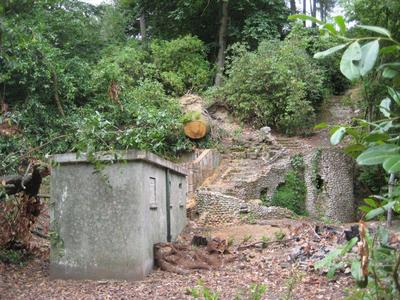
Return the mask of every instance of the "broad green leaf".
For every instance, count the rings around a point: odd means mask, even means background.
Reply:
[[[337,32],[334,25],[329,23],[325,24],[324,24],[322,28],[328,30],[332,35],[336,35],[337,33]]]
[[[367,136],[365,140],[370,143],[375,142],[383,141],[383,142],[387,141],[390,137],[387,133],[383,133],[377,132],[376,133],[372,133]]]
[[[361,266],[361,262],[359,260],[355,260],[352,262],[351,269],[351,273],[354,279],[358,282],[362,281],[363,279],[362,271]]]
[[[383,214],[385,211],[383,207],[379,207],[379,208],[374,209],[368,212],[366,216],[365,217],[366,220],[369,220],[374,218],[379,215]]]
[[[340,31],[342,34],[346,33],[346,26],[343,16],[336,16],[332,19],[334,19],[336,23],[339,27]]]
[[[389,158],[385,160],[383,164],[383,168],[389,173],[396,173],[400,171],[400,154]]]
[[[367,213],[372,210],[371,207],[364,205],[360,206],[359,205],[358,209],[363,212]]]
[[[398,155],[400,148],[400,147],[395,145],[389,144],[382,144],[384,145],[380,145],[374,146],[369,148],[358,156],[357,159],[357,163],[361,165],[371,165],[382,164],[385,160],[394,156]]]
[[[314,54],[314,58],[317,59],[321,59],[326,57],[346,47],[347,47],[348,44],[342,44],[328,49],[324,51],[320,52]]]
[[[383,133],[387,132],[394,127],[392,121],[388,121],[386,122],[382,122],[376,126],[376,123],[375,126],[376,128],[371,132],[375,133],[378,132]]]
[[[369,220],[375,218],[375,217],[384,213],[390,208],[393,208],[394,204],[395,206],[396,201],[392,201],[381,207],[377,208],[370,211],[365,217],[366,220]]]
[[[399,105],[400,105],[400,93],[391,87],[388,87],[388,92],[392,99]]]
[[[348,146],[345,149],[346,152],[349,152],[364,151],[366,148],[367,147],[361,144],[356,144]]]
[[[381,27],[375,26],[361,25],[357,25],[357,27],[361,28],[378,33],[382,35],[386,35],[387,37],[391,37],[391,36],[390,32],[386,29]]]
[[[370,198],[366,198],[362,200],[371,207],[373,208],[377,208],[377,205],[374,199]]]
[[[383,55],[396,53],[396,52],[400,51],[400,46],[398,45],[393,45],[391,46],[386,47],[382,48],[381,47],[380,54],[382,54]]]
[[[340,127],[340,128],[336,130],[334,134],[331,136],[330,141],[332,145],[336,145],[340,143],[342,140],[346,132],[346,128],[344,127]]]
[[[314,126],[314,129],[324,129],[328,127],[328,124],[325,122],[321,122],[323,123],[320,123]]]
[[[399,75],[399,72],[388,67],[383,69],[385,70],[382,72],[382,76],[385,78],[390,79],[392,79]]]
[[[353,238],[345,244],[344,245],[342,249],[341,250],[340,255],[343,255],[350,251],[358,241],[358,237],[355,237]]]
[[[391,100],[390,98],[386,98],[381,101],[380,106],[379,108],[382,113],[384,116],[389,118],[390,116],[390,110]]]
[[[361,47],[361,61],[359,67],[361,76],[365,76],[374,66],[379,52],[379,44],[378,40],[375,40],[365,44]]]
[[[309,16],[302,14],[296,14],[288,17],[289,20],[293,20],[297,19],[304,20],[308,20],[310,21],[321,25],[325,23],[314,17]]]
[[[389,67],[393,69],[400,70],[400,63],[396,62],[392,62],[394,63],[389,63],[381,64],[378,69],[378,70],[383,69],[387,67]]]
[[[344,76],[350,80],[352,81],[357,79],[360,77],[360,73],[359,64],[362,56],[361,52],[361,48],[358,42],[357,41],[350,44],[350,45],[346,50],[343,55],[340,64],[340,69]]]

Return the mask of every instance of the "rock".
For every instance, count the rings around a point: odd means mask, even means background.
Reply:
[[[249,200],[248,203],[249,205],[254,206],[258,206],[263,204],[262,200],[260,199],[251,199],[253,200]]]
[[[262,141],[269,144],[274,144],[276,143],[275,139],[272,135],[271,132],[271,128],[268,126],[264,126],[266,127],[263,127],[258,131]]]
[[[257,207],[253,207],[253,212],[257,218],[264,219],[277,219],[290,218],[294,218],[295,214],[290,210],[286,208],[273,206],[267,207],[262,205]]]

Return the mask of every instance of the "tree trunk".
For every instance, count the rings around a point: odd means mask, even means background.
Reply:
[[[222,15],[220,23],[219,34],[219,47],[217,63],[217,73],[215,79],[215,85],[219,87],[222,83],[222,78],[224,69],[225,61],[226,39],[226,35],[229,15],[228,14],[228,0],[223,0],[222,3]]]
[[[316,0],[310,0],[310,12],[312,17],[316,17]],[[314,22],[312,22],[312,27],[316,27],[316,23]]]
[[[324,5],[323,1],[320,1],[320,18],[323,22],[324,20]]]
[[[57,75],[55,71],[52,72],[53,82],[53,88],[55,101],[57,105],[59,111],[62,116],[65,117],[65,115],[61,102],[59,98],[58,81]]]
[[[306,0],[303,0],[303,14],[306,15],[307,13],[307,7]],[[304,27],[306,27],[306,21],[304,21]]]
[[[140,16],[139,20],[140,28],[140,32],[142,41],[145,41],[146,39],[146,27],[145,16],[143,12]]]
[[[296,0],[290,0],[290,6],[291,14],[296,14],[297,11],[296,6]]]
[[[200,113],[200,112],[196,112],[199,114],[191,114],[196,117],[193,118],[188,122],[184,124],[184,132],[186,136],[192,139],[196,140],[205,137],[210,129],[209,122],[206,116]]]
[[[388,192],[389,198],[391,198],[393,194],[393,192],[395,185],[395,175],[394,173],[390,173],[390,176],[388,184]],[[392,225],[393,213],[393,209],[391,208],[389,208],[387,214],[387,227],[391,227]]]

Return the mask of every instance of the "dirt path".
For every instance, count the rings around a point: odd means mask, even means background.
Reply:
[[[314,240],[311,236],[308,225],[302,221],[284,220],[278,220],[262,225],[237,224],[233,227],[215,228],[206,228],[198,227],[193,223],[188,233],[184,234],[184,239],[189,240],[193,234],[209,233],[213,235],[228,236],[235,239],[230,249],[238,257],[234,262],[227,264],[216,270],[208,270],[195,271],[188,275],[182,275],[156,270],[144,280],[135,282],[117,281],[89,281],[49,280],[49,271],[48,252],[41,257],[37,257],[26,266],[22,267],[0,264],[0,299],[7,299],[187,299],[194,299],[188,289],[197,288],[200,279],[206,287],[217,293],[221,299],[234,299],[238,296],[242,299],[250,299],[250,287],[255,284],[267,286],[267,290],[262,299],[343,299],[345,293],[344,289],[351,283],[349,276],[343,274],[332,281],[328,281],[324,275],[317,272],[312,272],[313,255],[319,255],[319,248],[325,247],[326,251],[336,243],[341,231],[337,230],[337,235],[328,237],[321,233],[321,238]],[[270,244],[264,248],[260,247],[238,250],[238,245],[247,245],[263,237],[271,241],[276,240],[276,234],[279,230],[285,234],[284,241],[296,234],[299,239],[286,242],[279,242]],[[309,253],[294,253],[299,249],[309,247]],[[297,259],[294,255],[304,255],[304,258]]]

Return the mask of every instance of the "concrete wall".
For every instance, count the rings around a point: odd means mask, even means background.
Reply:
[[[78,158],[73,154],[57,155],[52,159],[60,165],[52,170],[51,183],[51,195],[54,205],[51,222],[53,232],[52,237],[50,276],[54,278],[90,279],[123,279],[132,280],[141,279],[153,269],[153,244],[167,241],[167,209],[169,209],[171,217],[171,236],[174,240],[186,224],[186,171],[182,168],[149,153],[140,151],[130,151],[120,155],[119,159],[112,161],[113,157],[99,155],[98,160],[108,163],[104,170],[96,173],[92,164],[88,163],[85,157]],[[170,182],[170,206],[167,208],[167,176]]]
[[[221,161],[221,155],[217,150],[213,149],[206,149],[201,152],[201,154],[196,154],[196,158],[193,161],[182,164],[188,169],[188,198],[192,198],[197,188],[200,187],[207,177],[211,176],[215,170],[219,165]]]

